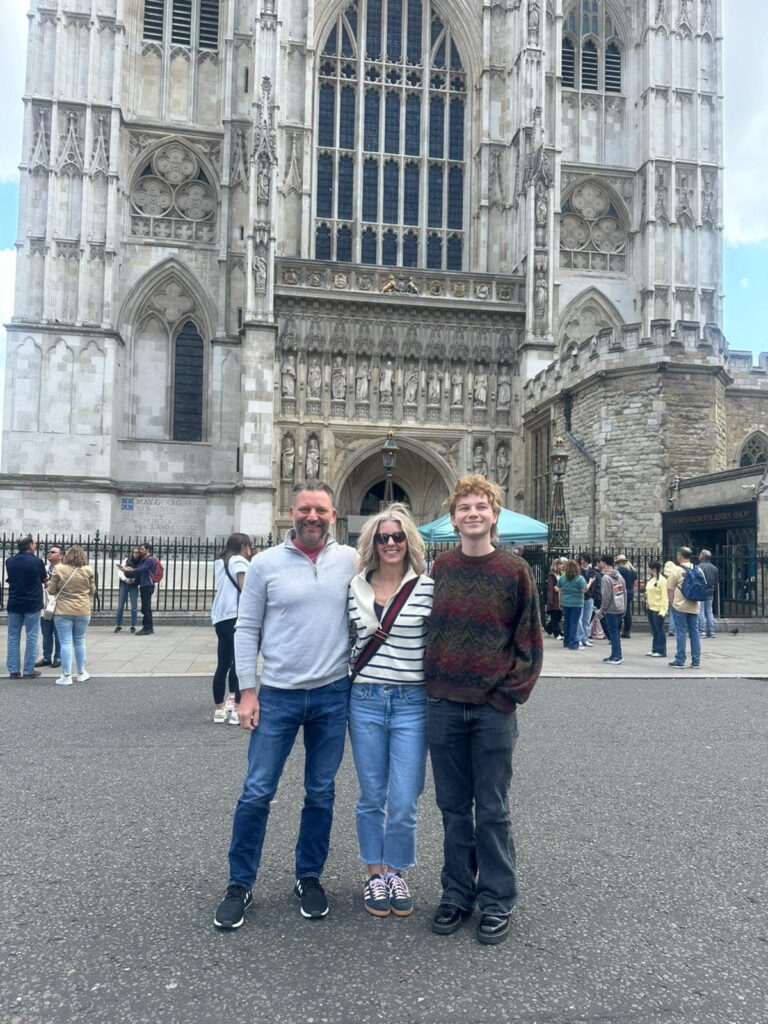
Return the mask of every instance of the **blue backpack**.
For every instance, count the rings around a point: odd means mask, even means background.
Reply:
[[[684,575],[680,585],[681,593],[686,600],[700,602],[707,599],[708,590],[706,579],[702,570],[697,566],[693,566],[689,569],[684,569]]]

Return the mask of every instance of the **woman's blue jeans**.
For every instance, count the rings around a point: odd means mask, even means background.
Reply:
[[[131,626],[135,628],[137,624],[137,610],[139,591],[138,585],[120,581],[119,587],[118,602],[115,623],[118,627],[122,625],[124,608],[127,601],[130,601],[130,608]]]
[[[652,635],[652,652],[666,657],[667,651],[666,635],[664,621],[664,617],[657,612],[647,609],[646,612]]]
[[[563,641],[566,648],[572,650],[579,650],[578,632],[582,613],[582,606],[577,607],[563,607],[564,629],[564,637]]]
[[[367,864],[382,864],[396,870],[406,870],[416,864],[416,825],[418,800],[424,788],[426,760],[426,695],[424,685],[365,684],[353,684],[350,701],[349,731],[360,791],[356,809],[356,826],[361,860]]]
[[[328,853],[335,795],[335,776],[342,759],[346,735],[350,682],[346,676],[325,686],[313,689],[280,689],[262,685],[258,695],[260,710],[259,724],[251,734],[248,753],[248,773],[235,811],[229,855],[230,883],[249,889],[253,886],[260,863],[270,809],[286,760],[302,727],[305,752],[304,777],[305,796],[295,854],[296,878],[321,875]]]
[[[69,616],[56,614],[55,620],[61,647],[62,676],[72,675],[73,648],[78,674],[84,673],[86,665],[86,651],[85,638],[87,627],[90,621],[91,615]]]

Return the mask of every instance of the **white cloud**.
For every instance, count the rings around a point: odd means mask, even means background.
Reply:
[[[745,289],[749,287],[750,283],[748,278],[742,278],[739,282],[740,286]]]
[[[3,98],[3,109],[0,121],[0,181],[15,180],[18,176],[18,165],[20,161],[23,118],[24,67],[26,58],[27,38],[27,22],[26,11],[28,4],[23,0],[7,0],[3,5],[3,28],[0,34],[0,94]]]

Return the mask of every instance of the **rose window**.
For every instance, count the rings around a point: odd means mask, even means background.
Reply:
[[[594,182],[587,182],[577,187],[563,202],[561,208],[560,238],[561,266],[577,270],[607,271],[622,272],[626,269],[626,254],[627,230],[607,191]]]
[[[156,151],[136,180],[131,191],[131,232],[133,236],[178,242],[215,242],[216,194],[195,156],[181,144],[170,144]]]

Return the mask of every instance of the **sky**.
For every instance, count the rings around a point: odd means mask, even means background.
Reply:
[[[762,22],[755,18],[755,0],[724,0],[725,16],[725,151],[724,276],[725,304],[724,331],[731,349],[768,353],[768,191],[765,180],[768,175],[768,62],[765,58]],[[5,97],[0,115],[0,325],[10,321],[13,309],[14,247],[17,235],[18,168],[21,152],[23,79],[26,47],[26,14],[29,0],[3,0],[3,30],[0,34],[0,95]],[[2,401],[5,358],[5,330],[0,326],[0,405]]]

